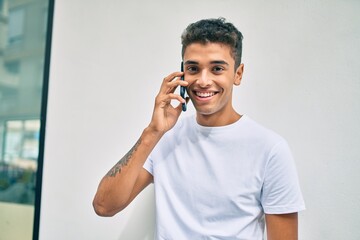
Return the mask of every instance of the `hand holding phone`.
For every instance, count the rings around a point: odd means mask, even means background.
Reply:
[[[180,86],[180,95],[185,101],[186,99],[186,88],[182,86]],[[186,102],[184,103],[182,103],[182,111],[184,111],[184,113],[187,109],[187,107]],[[181,72],[184,72],[184,69],[183,62],[181,62]],[[181,78],[181,80],[184,80],[184,74]]]

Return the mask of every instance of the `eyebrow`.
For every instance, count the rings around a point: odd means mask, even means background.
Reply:
[[[210,64],[216,64],[225,65],[229,65],[226,61],[220,60],[213,60],[215,61],[211,61]],[[200,64],[196,61],[189,60],[185,62],[184,65],[196,65]]]

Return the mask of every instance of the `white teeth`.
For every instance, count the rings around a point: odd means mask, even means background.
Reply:
[[[213,92],[196,92],[196,95],[203,98],[210,97],[216,94]]]

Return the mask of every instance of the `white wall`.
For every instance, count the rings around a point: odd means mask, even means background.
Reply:
[[[300,214],[300,239],[317,240],[360,239],[360,189],[359,185],[360,157],[360,63],[360,1],[285,1],[194,0],[174,1],[119,1],[115,0],[97,1],[73,0],[69,1],[56,1],[55,12],[43,183],[40,235],[41,240],[53,239],[152,239],[154,216],[153,188],[149,188],[125,211],[112,218],[103,218],[96,216],[92,209],[91,202],[100,179],[135,142],[150,120],[154,98],[164,76],[179,69],[180,57],[180,35],[188,23],[204,18],[223,16],[236,25],[244,34],[244,53],[245,73],[242,84],[235,92],[235,104],[240,113],[247,113],[258,121],[280,133],[288,140],[295,156],[307,209]]]

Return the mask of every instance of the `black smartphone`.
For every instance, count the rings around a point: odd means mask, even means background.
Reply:
[[[184,99],[186,100],[186,88],[182,86],[180,86],[180,96]],[[187,107],[186,103],[182,103],[182,111],[184,111],[184,113],[187,109]],[[183,62],[181,62],[181,72],[184,72],[184,69]],[[184,74],[181,78],[181,80],[184,80]]]

